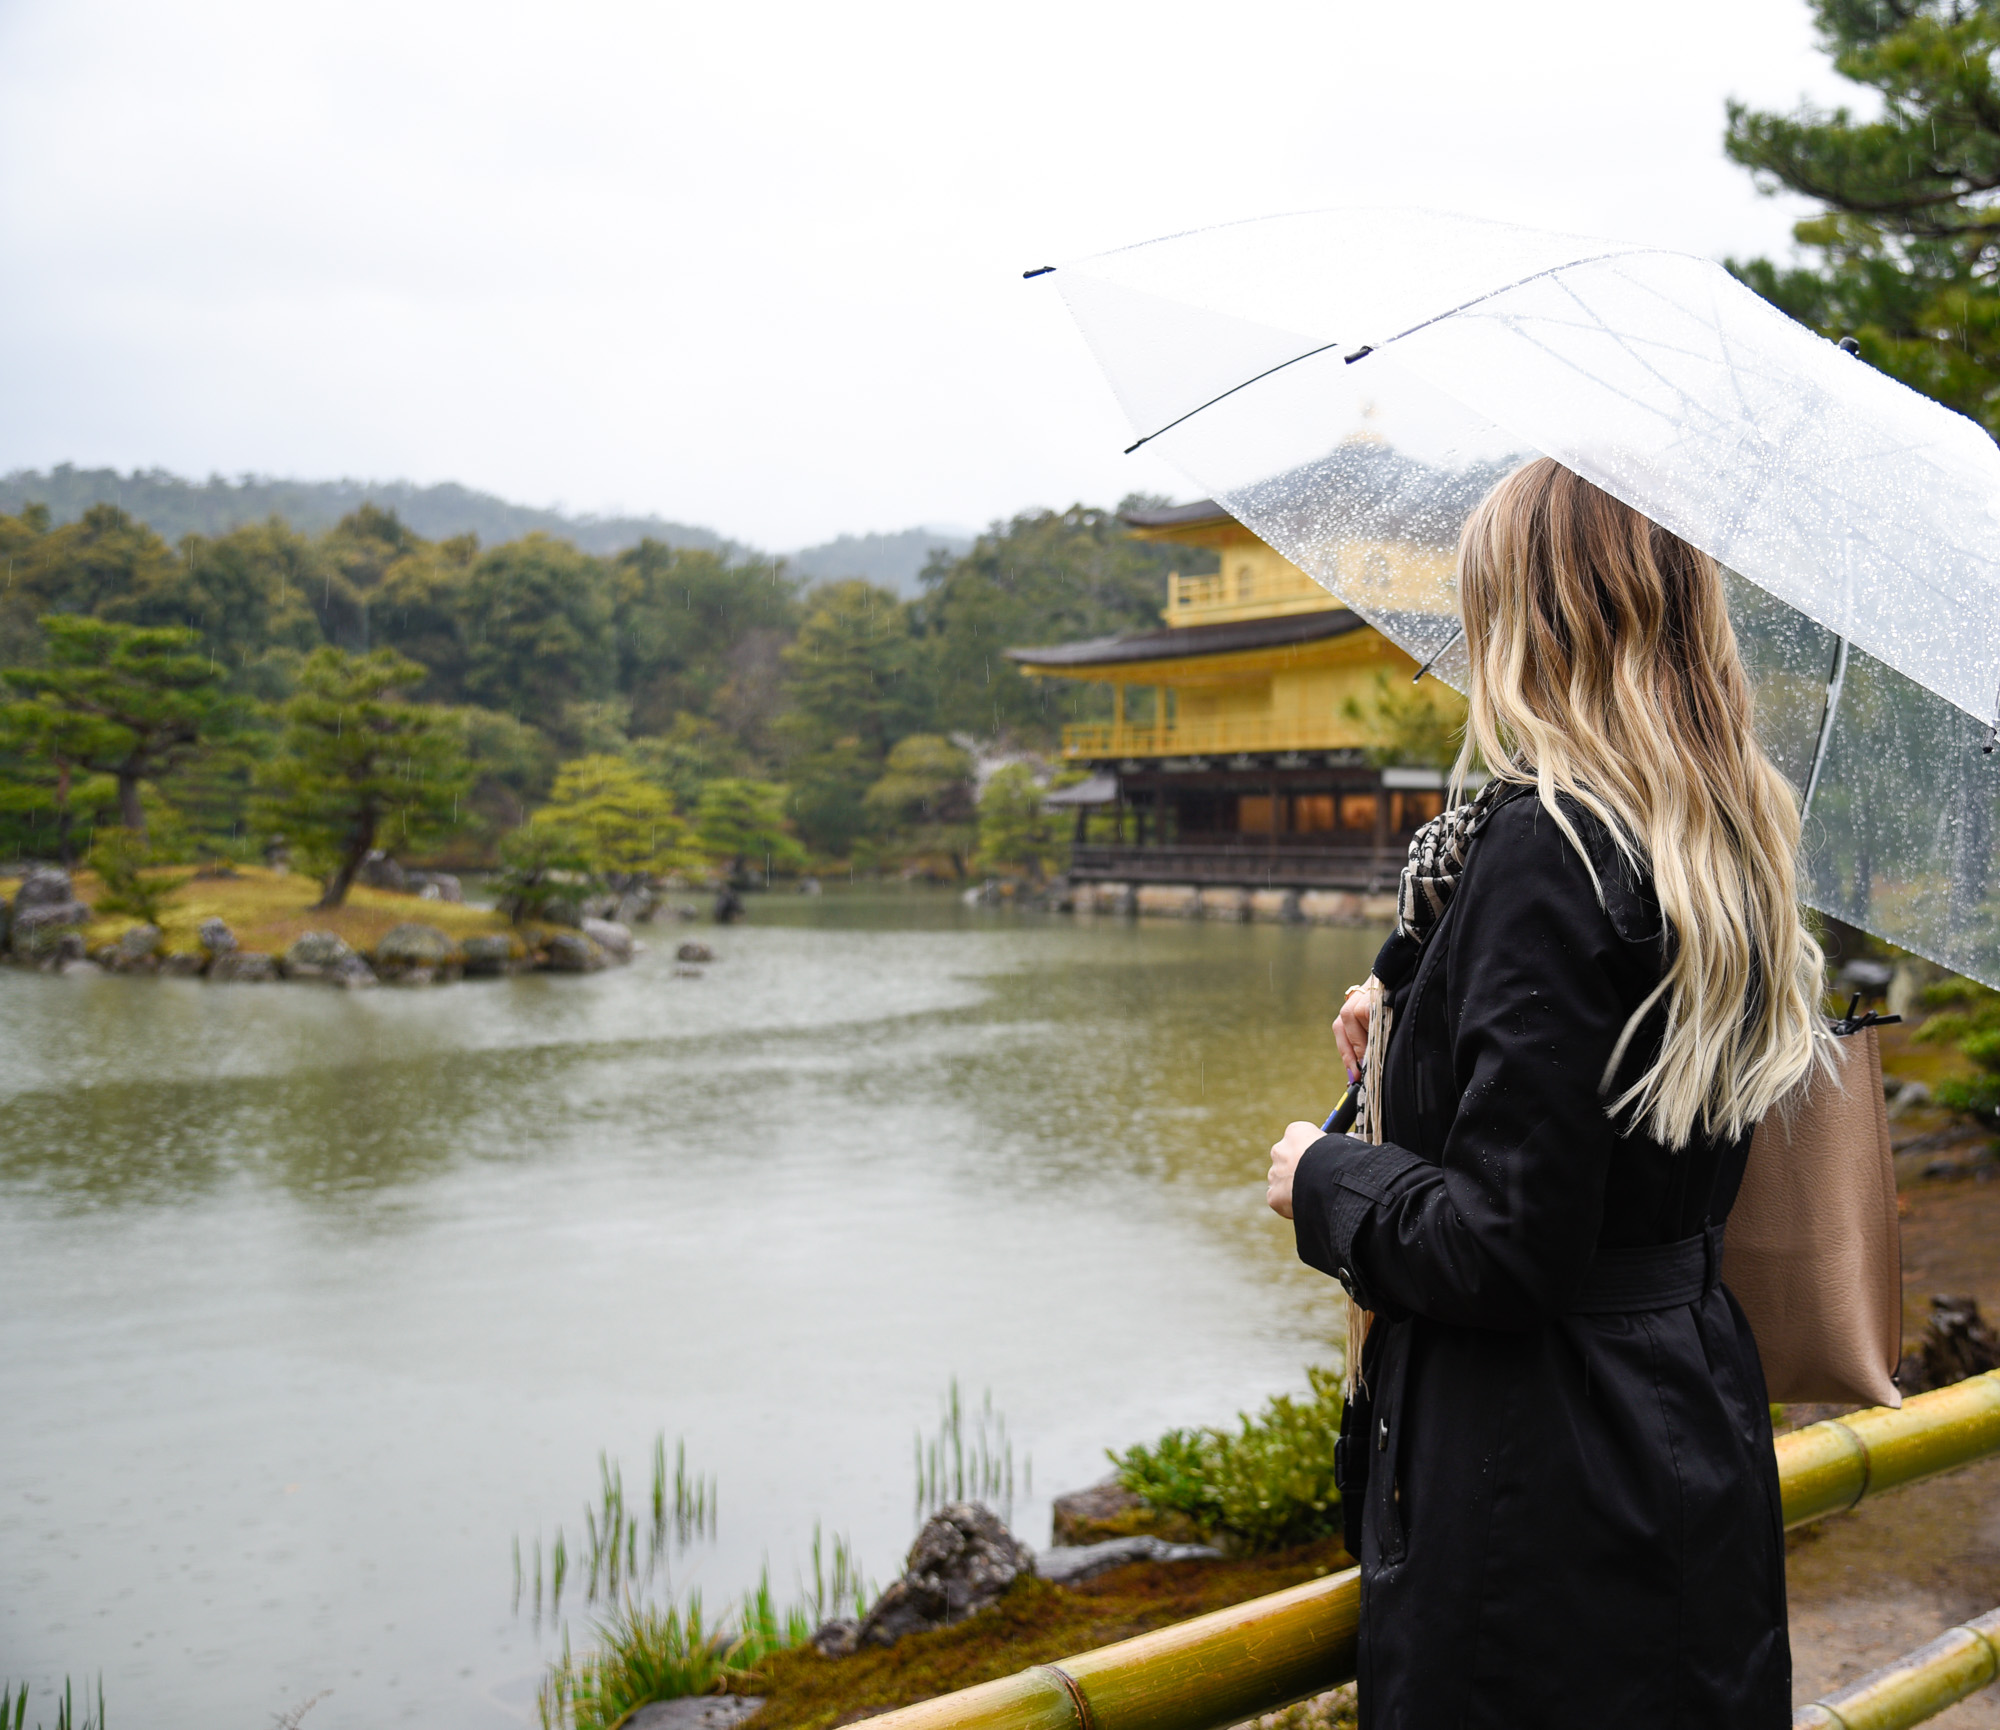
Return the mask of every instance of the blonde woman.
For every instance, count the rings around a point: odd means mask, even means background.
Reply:
[[[1360,1723],[1386,1730],[1597,1726],[1783,1730],[1791,1716],[1780,1502],[1763,1380],[1747,1323],[1717,1276],[1721,1237],[1758,1119],[1821,1060],[1820,958],[1795,902],[1796,802],[1753,738],[1750,695],[1712,560],[1553,461],[1536,460],[1502,481],[1466,525],[1459,554],[1460,606],[1471,663],[1469,734],[1456,785],[1475,749],[1498,773],[1476,802],[1452,810],[1413,845],[1399,925],[1375,964],[1390,1014],[1380,1065],[1380,1145],[1295,1122],[1272,1151],[1269,1205],[1295,1222],[1299,1254],[1373,1313],[1340,1448],[1351,1547],[1363,1564]],[[1350,995],[1338,1031],[1352,1072],[1373,1035],[1365,993]]]

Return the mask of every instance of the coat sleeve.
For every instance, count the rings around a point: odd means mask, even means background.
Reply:
[[[1596,1253],[1608,1169],[1623,1139],[1605,1112],[1598,1085],[1631,1011],[1658,979],[1658,944],[1637,949],[1618,934],[1579,855],[1537,800],[1527,796],[1501,807],[1480,839],[1451,926],[1440,932],[1450,951],[1424,989],[1451,991],[1456,1029],[1448,1059],[1459,1100],[1438,1165],[1399,1147],[1328,1135],[1306,1152],[1294,1177],[1294,1214],[1301,1259],[1341,1280],[1360,1303],[1392,1319],[1415,1313],[1453,1324],[1504,1330],[1534,1328],[1567,1306]],[[1590,819],[1573,810],[1581,834]]]

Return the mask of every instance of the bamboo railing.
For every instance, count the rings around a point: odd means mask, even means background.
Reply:
[[[1948,1631],[1922,1648],[1795,1712],[1792,1730],[1906,1730],[2000,1679],[2000,1608]]]
[[[868,1730],[1215,1730],[1350,1681],[1354,1675],[1360,1611],[1359,1569],[1351,1569],[1102,1648],[877,1716]],[[1785,1525],[1790,1528],[1846,1509],[1868,1496],[2000,1453],[2000,1370],[1907,1400],[1901,1410],[1871,1409],[1781,1436],[1776,1444]],[[1830,1716],[1801,1723],[1878,1730],[1920,1722],[1919,1717]],[[1951,1702],[1940,1694],[1933,1713]]]

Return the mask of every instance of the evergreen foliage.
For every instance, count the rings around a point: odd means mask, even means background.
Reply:
[[[1761,259],[1730,263],[1736,275],[1788,313],[1831,338],[1854,334],[1867,361],[2000,434],[2000,220],[1991,201],[2000,184],[2000,4],[1993,0],[1813,0],[1820,38],[1839,74],[1880,97],[1880,117],[1862,121],[1844,106],[1826,111],[1809,104],[1783,115],[1731,103],[1725,148],[1766,187],[1804,194],[1823,205],[1821,214],[1795,226],[1795,238],[1815,261],[1789,268]]]
[[[300,668],[297,694],[285,704],[281,752],[264,772],[270,822],[312,859],[330,867],[320,908],[340,907],[368,851],[421,845],[455,828],[471,779],[462,726],[452,712],[403,700],[402,693],[423,681],[424,668],[388,649],[357,656],[332,647],[317,650]]]
[[[883,776],[867,791],[864,804],[886,824],[903,834],[918,853],[941,853],[949,859],[956,876],[964,877],[977,837],[972,758],[963,748],[937,735],[917,734],[898,741],[888,753]]]
[[[1047,790],[1039,784],[1029,764],[1015,763],[1000,768],[989,777],[978,801],[978,863],[986,869],[1019,869],[1037,882],[1062,870],[1067,863],[1069,840],[1067,823],[1043,808]]]
[[[213,663],[196,651],[194,631],[124,625],[86,617],[51,613],[41,621],[48,648],[45,659],[25,667],[0,668],[0,682],[15,695],[6,708],[7,732],[57,768],[111,777],[116,787],[120,822],[143,837],[147,826],[140,785],[165,779],[204,743],[227,731],[237,708]]]
[[[530,828],[552,830],[563,836],[580,867],[597,877],[671,871],[691,862],[688,825],[676,814],[674,797],[649,781],[626,758],[595,754],[566,763],[559,769],[547,802],[530,820]]]
[[[78,503],[70,487],[59,512],[31,503],[0,523],[0,854],[75,858],[103,822],[145,822],[154,844],[244,856],[281,833],[337,876],[367,807],[378,808],[376,846],[449,849],[453,864],[485,865],[549,797],[560,763],[617,758],[666,800],[709,858],[750,874],[839,858],[869,867],[913,850],[968,865],[978,837],[964,752],[948,733],[1049,752],[1066,720],[1096,713],[1105,699],[1089,687],[1022,681],[1002,649],[1157,624],[1167,568],[1211,565],[1207,555],[1130,541],[1110,513],[1079,507],[996,523],[962,558],[942,549],[926,569],[917,602],[856,578],[807,587],[781,564],[652,538],[607,558],[541,533],[485,548],[473,534],[427,540],[404,515],[360,501],[336,522],[201,515],[174,547],[116,503]],[[362,664],[399,669],[388,686],[351,700],[410,733],[412,774],[453,790],[436,798],[401,785],[328,816],[332,787],[371,779],[360,763],[338,764],[308,718],[349,704],[328,682]],[[118,754],[104,748],[112,721],[66,708],[60,694],[109,670],[136,686]],[[237,502],[280,498],[248,483],[218,483]],[[996,846],[1023,861],[1041,845],[1019,837]],[[1012,820],[1034,830],[1039,818],[1024,804]]]
[[[761,872],[802,867],[807,856],[789,832],[784,817],[785,788],[748,778],[728,777],[706,783],[694,818],[697,837],[704,850],[727,870],[732,879],[742,878],[747,870]]]
[[[1972,1078],[1946,1078],[1935,1088],[1938,1101],[1952,1110],[1970,1113],[1992,1128],[2000,1128],[2000,994],[1969,979],[1952,978],[1926,989],[1923,996],[1925,1007],[1942,1011],[1927,1018],[1914,1037],[1921,1041],[1950,1044],[1975,1065],[1977,1072]]]

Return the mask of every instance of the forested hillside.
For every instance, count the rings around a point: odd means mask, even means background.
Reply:
[[[321,534],[365,504],[392,511],[413,531],[434,540],[471,532],[490,544],[537,532],[566,537],[585,550],[609,555],[649,537],[673,545],[732,551],[734,546],[712,530],[649,516],[582,516],[517,504],[452,482],[424,487],[405,481],[302,481],[253,476],[196,482],[160,470],[120,473],[111,469],[80,469],[65,463],[45,472],[20,470],[0,478],[0,513],[15,513],[34,502],[47,506],[56,525],[74,522],[95,504],[112,503],[174,544],[187,534],[214,536],[277,516],[302,533]]]
[[[1156,624],[1169,565],[1194,568],[1201,555],[1133,542],[1105,510],[1027,513],[984,534],[964,556],[934,555],[912,600],[857,579],[812,585],[777,562],[649,539],[609,557],[540,533],[486,545],[475,535],[427,539],[396,513],[366,505],[316,534],[275,519],[170,543],[124,510],[99,504],[68,525],[40,502],[0,518],[0,854],[42,856],[86,850],[97,830],[142,816],[155,850],[242,852],[261,847],[297,803],[285,740],[343,713],[460,754],[401,808],[424,811],[420,851],[469,863],[494,857],[502,839],[548,800],[562,766],[596,762],[565,785],[624,775],[665,796],[673,822],[757,804],[803,859],[877,862],[914,849],[966,855],[942,826],[962,799],[968,764],[952,733],[1043,749],[1097,700],[1088,688],[1022,680],[1002,649]],[[137,769],[128,747],[148,727],[159,744]],[[399,704],[439,718],[418,729]]]

